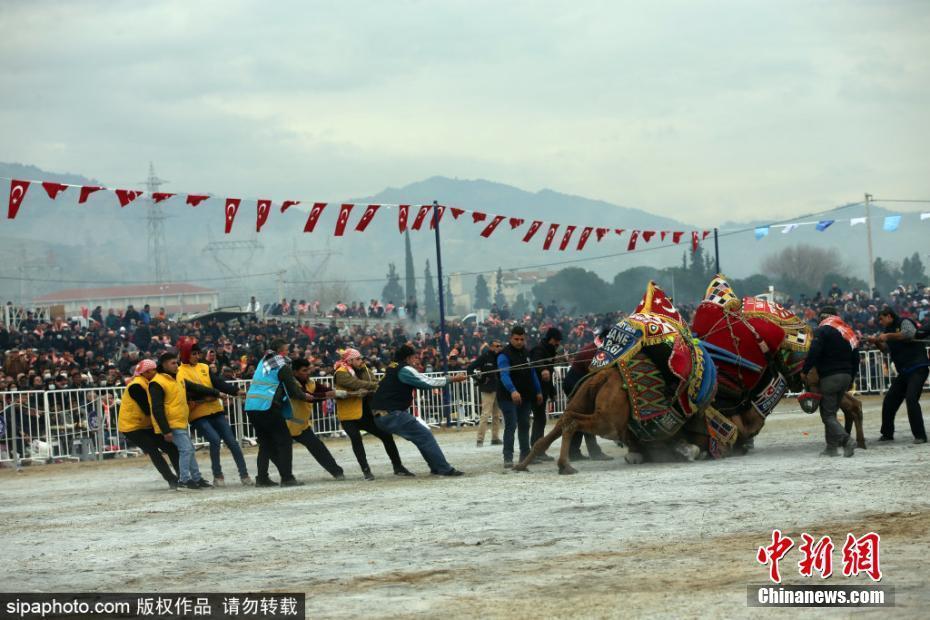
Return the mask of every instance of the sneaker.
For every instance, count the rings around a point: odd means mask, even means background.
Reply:
[[[503,445],[503,441],[499,439],[494,439],[490,442],[492,446],[497,445]]]
[[[610,456],[602,452],[601,453],[597,453],[590,456],[590,459],[594,461],[611,461],[615,458]]]
[[[451,469],[451,470],[445,473],[439,474],[439,475],[447,477],[456,477],[463,476],[464,472],[461,471],[454,468]]]
[[[917,444],[923,444],[927,443],[927,438],[915,438],[912,443],[916,445]]]
[[[820,454],[820,456],[829,457],[835,457],[839,456],[837,447],[833,446],[827,446]]]
[[[504,468],[507,469],[511,469],[514,467],[514,463],[511,461],[505,461],[504,464]]]
[[[893,442],[895,438],[882,435],[882,436],[879,437],[878,442]]]
[[[476,447],[479,448],[483,447],[483,441],[479,440],[477,441],[476,442]]]
[[[169,489],[173,490],[177,490],[179,484],[177,480],[172,480],[174,481],[168,481]]]
[[[215,476],[213,480],[213,486],[216,487],[224,487],[226,486],[224,477],[222,476]]]
[[[202,490],[198,483],[191,481],[186,482],[179,482],[175,488],[175,490],[181,492],[194,491],[198,491]]]
[[[367,481],[373,481],[375,478],[371,471],[369,470],[364,470],[363,473],[364,479]]]
[[[255,482],[252,478],[247,475],[245,476],[240,477],[240,481],[243,486],[254,486]]]
[[[280,485],[268,477],[267,477],[258,476],[255,480],[255,487],[276,487]]]
[[[394,475],[398,476],[411,477],[415,477],[415,474],[402,466],[394,471]]]
[[[292,479],[284,480],[280,483],[282,487],[294,487],[303,486],[305,483],[295,478],[290,478]]]
[[[591,458],[588,456],[586,456],[580,453],[576,453],[578,454],[569,454],[569,460],[572,461],[579,461],[588,460]]]
[[[344,473],[336,473],[338,474],[333,474],[333,478],[336,480],[345,480],[345,477]]]
[[[213,485],[212,485],[204,479],[202,477],[200,480],[196,481],[197,486],[202,489],[208,489],[213,488]]]
[[[853,456],[855,451],[855,441],[851,438],[849,438],[846,443],[843,447],[843,456],[848,458]]]

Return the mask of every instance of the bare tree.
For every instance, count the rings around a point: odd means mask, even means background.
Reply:
[[[817,290],[822,285],[824,277],[830,273],[841,274],[847,272],[836,249],[823,249],[818,247],[802,244],[785,248],[785,249],[766,257],[762,263],[763,272],[784,281],[796,283],[803,283]]]

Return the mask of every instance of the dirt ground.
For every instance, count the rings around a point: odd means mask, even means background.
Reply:
[[[327,442],[350,479],[332,481],[300,445],[295,445],[295,473],[309,484],[292,489],[253,489],[235,485],[198,494],[170,492],[145,458],[0,470],[0,534],[3,552],[0,591],[304,591],[308,595],[308,617],[508,617],[711,617],[884,616],[924,618],[930,598],[930,498],[926,487],[930,468],[930,445],[911,445],[905,411],[899,412],[897,442],[877,446],[881,401],[868,398],[865,413],[868,448],[850,459],[817,457],[824,441],[819,416],[804,415],[791,400],[779,406],[748,456],[713,462],[626,465],[622,448],[601,440],[613,462],[579,462],[577,476],[558,476],[554,464],[534,465],[529,473],[504,472],[499,447],[475,448],[474,429],[439,433],[438,438],[451,463],[468,474],[459,479],[433,478],[413,445],[399,440],[400,452],[417,479],[395,478],[380,443],[369,441],[366,446],[377,480],[365,483],[345,439]],[[798,539],[801,532],[835,537],[833,584],[872,583],[841,577],[841,546],[847,532],[881,534],[882,583],[896,588],[896,608],[873,611],[764,609],[746,607],[746,586],[766,583],[768,569],[755,561],[757,547],[768,544],[774,527]],[[786,583],[801,583],[796,547],[781,564]],[[226,475],[235,482],[233,462],[224,451]],[[209,455],[197,453],[202,470],[209,471]],[[254,450],[246,454],[254,471]]]

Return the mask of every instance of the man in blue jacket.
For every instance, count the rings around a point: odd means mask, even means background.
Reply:
[[[464,474],[450,465],[445,458],[430,429],[411,414],[409,410],[412,405],[414,389],[431,390],[467,380],[467,374],[459,374],[447,377],[428,377],[415,368],[419,359],[418,353],[409,345],[403,345],[396,350],[393,361],[388,367],[372,399],[371,406],[376,426],[383,431],[401,436],[415,444],[430,467],[431,473],[444,476],[460,476]]]
[[[497,396],[499,406],[503,414],[505,427],[504,432],[503,458],[505,468],[513,468],[514,435],[516,430],[518,438],[521,462],[530,451],[529,437],[530,415],[533,401],[539,406],[544,402],[540,383],[537,374],[532,368],[526,348],[526,330],[518,324],[511,329],[510,342],[497,357],[497,364],[500,375]]]

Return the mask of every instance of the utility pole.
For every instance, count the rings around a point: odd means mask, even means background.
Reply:
[[[870,214],[870,204],[872,200],[872,195],[865,192],[865,205],[866,221],[867,239],[868,259],[869,263],[868,268],[869,282],[870,290],[869,292],[870,298],[874,293],[876,285],[874,263],[871,219]]]
[[[167,181],[156,176],[153,164],[150,162],[148,178],[144,182],[148,193],[149,209],[146,217],[148,238],[148,264],[153,268],[155,283],[162,284],[167,275],[165,227],[164,223],[167,217],[162,210],[160,203],[156,203],[152,195]]]
[[[719,244],[718,235],[718,228],[714,227],[714,238],[715,260],[715,274],[721,274],[720,267]]]
[[[439,327],[440,341],[439,346],[443,373],[448,377],[448,351],[446,341],[444,289],[442,267],[438,202],[434,201],[432,214],[434,226],[437,262],[438,293],[439,301]],[[442,403],[446,421],[446,426],[451,426],[451,406],[449,388],[447,384],[442,391]]]

